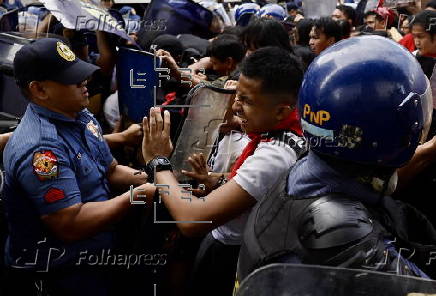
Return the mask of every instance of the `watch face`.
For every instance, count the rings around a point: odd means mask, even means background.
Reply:
[[[159,165],[169,165],[170,163],[168,159],[166,158],[159,158],[158,161]]]

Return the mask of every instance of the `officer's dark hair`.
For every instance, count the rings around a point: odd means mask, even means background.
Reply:
[[[269,46],[274,46],[282,48],[289,52],[293,53],[290,43],[289,36],[282,24],[277,21],[273,19],[264,18],[260,18],[251,22],[243,31],[241,35],[241,40],[244,45],[247,49],[252,48],[256,49]]]
[[[25,99],[30,101],[31,99],[31,97],[29,89],[29,81],[27,84],[23,82],[17,81],[16,80],[17,85],[19,88],[21,93],[24,97]]]
[[[243,59],[245,55],[245,51],[244,47],[240,41],[236,36],[228,34],[222,34],[212,41],[207,50],[207,56],[213,57],[223,62],[230,57],[237,62],[239,62]]]
[[[352,21],[352,25],[354,25],[355,21],[356,12],[355,11],[352,7],[345,5],[341,5],[343,4],[336,6],[336,9],[340,10],[345,16],[348,19]]]
[[[425,7],[426,8],[432,8],[436,10],[436,0],[434,0],[429,2],[428,2]]]
[[[323,33],[329,38],[329,37],[333,37],[335,40],[335,42],[340,41],[342,38],[342,31],[341,27],[338,22],[334,20],[329,17],[322,17],[320,18],[315,20],[314,25],[315,29]]]
[[[430,33],[432,39],[432,41],[435,33],[436,35],[436,11],[429,10],[425,10],[414,16],[414,17],[410,23],[410,27],[412,27],[415,25],[419,25],[423,27],[426,32]]]
[[[294,104],[297,99],[297,95],[303,80],[303,68],[299,59],[288,51],[278,47],[264,47],[257,50],[243,60],[240,66],[241,74],[248,78],[261,81],[261,93],[270,95],[276,102],[284,102]]]
[[[298,35],[297,45],[308,46],[309,44],[310,37],[309,35],[314,23],[314,20],[310,19],[302,19],[297,23],[296,28]]]

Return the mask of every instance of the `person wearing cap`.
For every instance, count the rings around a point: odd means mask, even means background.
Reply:
[[[235,21],[237,26],[241,26],[243,27],[247,26],[253,16],[260,10],[260,6],[258,4],[254,3],[241,3],[243,4],[239,5],[235,11]]]
[[[279,21],[283,21],[286,17],[286,13],[285,9],[281,6],[277,4],[268,4],[264,6],[257,12],[257,16],[264,18],[271,18],[275,19]]]
[[[8,142],[4,152],[5,181],[4,188],[4,201],[9,230],[5,251],[6,264],[9,268],[8,281],[15,295],[34,295],[35,283],[43,282],[43,288],[51,295],[107,295],[109,285],[103,272],[86,260],[90,256],[112,248],[113,236],[108,227],[126,214],[131,205],[131,198],[137,198],[139,190],[143,190],[142,195],[152,196],[155,188],[146,182],[146,174],[135,174],[135,170],[117,164],[102,136],[101,129],[97,121],[86,109],[88,105],[87,79],[99,68],[77,58],[68,46],[58,39],[47,38],[38,40],[22,47],[17,53],[14,60],[15,80],[30,103],[18,127]],[[110,199],[109,185],[119,187],[137,186],[132,195],[128,192]]]

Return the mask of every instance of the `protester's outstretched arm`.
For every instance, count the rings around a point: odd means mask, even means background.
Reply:
[[[186,188],[182,188],[171,171],[156,172],[154,183],[165,185],[159,187],[161,194],[162,200],[172,216],[177,221],[184,221],[177,224],[182,233],[187,236],[197,236],[202,235],[236,217],[244,212],[255,204],[256,200],[243,189],[242,187],[232,180],[221,186],[203,198],[197,198],[186,192]],[[149,119],[144,118],[143,124],[144,130],[143,153],[144,160],[147,162],[158,156],[169,156],[172,150],[172,146],[169,135],[170,127],[170,115],[168,111],[165,111],[163,120],[159,108],[152,108]]]
[[[170,75],[174,78],[179,81],[188,81],[192,83],[190,84],[183,84],[191,87],[195,86],[207,78],[204,74],[200,73],[190,73],[187,71],[181,71],[176,62],[169,52],[161,49],[156,52],[156,55],[162,58],[166,63],[166,64],[170,70]]]
[[[108,76],[112,75],[116,62],[117,56],[116,45],[110,43],[108,36],[109,33],[99,31],[96,32],[97,38],[97,44],[99,52],[99,56],[96,63],[101,69],[102,73]]]
[[[54,23],[56,19],[51,13],[48,13],[41,22],[38,23],[37,32],[38,34],[43,33],[48,33],[50,29],[50,25]]]
[[[397,191],[401,191],[401,189],[406,188],[415,177],[431,165],[436,161],[436,136],[429,141],[417,147],[414,155],[407,165],[399,169],[398,170],[398,182]]]

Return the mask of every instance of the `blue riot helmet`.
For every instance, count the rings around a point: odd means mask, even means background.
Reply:
[[[277,4],[268,4],[264,6],[256,13],[260,17],[271,17],[279,21],[283,21],[286,18],[287,14],[284,8],[281,6]]]
[[[260,7],[258,4],[254,3],[243,3],[236,9],[235,13],[235,17],[236,25],[241,26],[246,26],[249,22],[252,16],[256,14],[259,11]]]
[[[311,150],[319,154],[354,163],[358,163],[371,166],[396,168],[402,166],[412,157],[418,144],[424,140],[430,126],[433,103],[430,84],[416,59],[399,44],[379,36],[362,36],[341,41],[325,50],[313,61],[305,75],[299,95],[298,107],[304,133]]]

